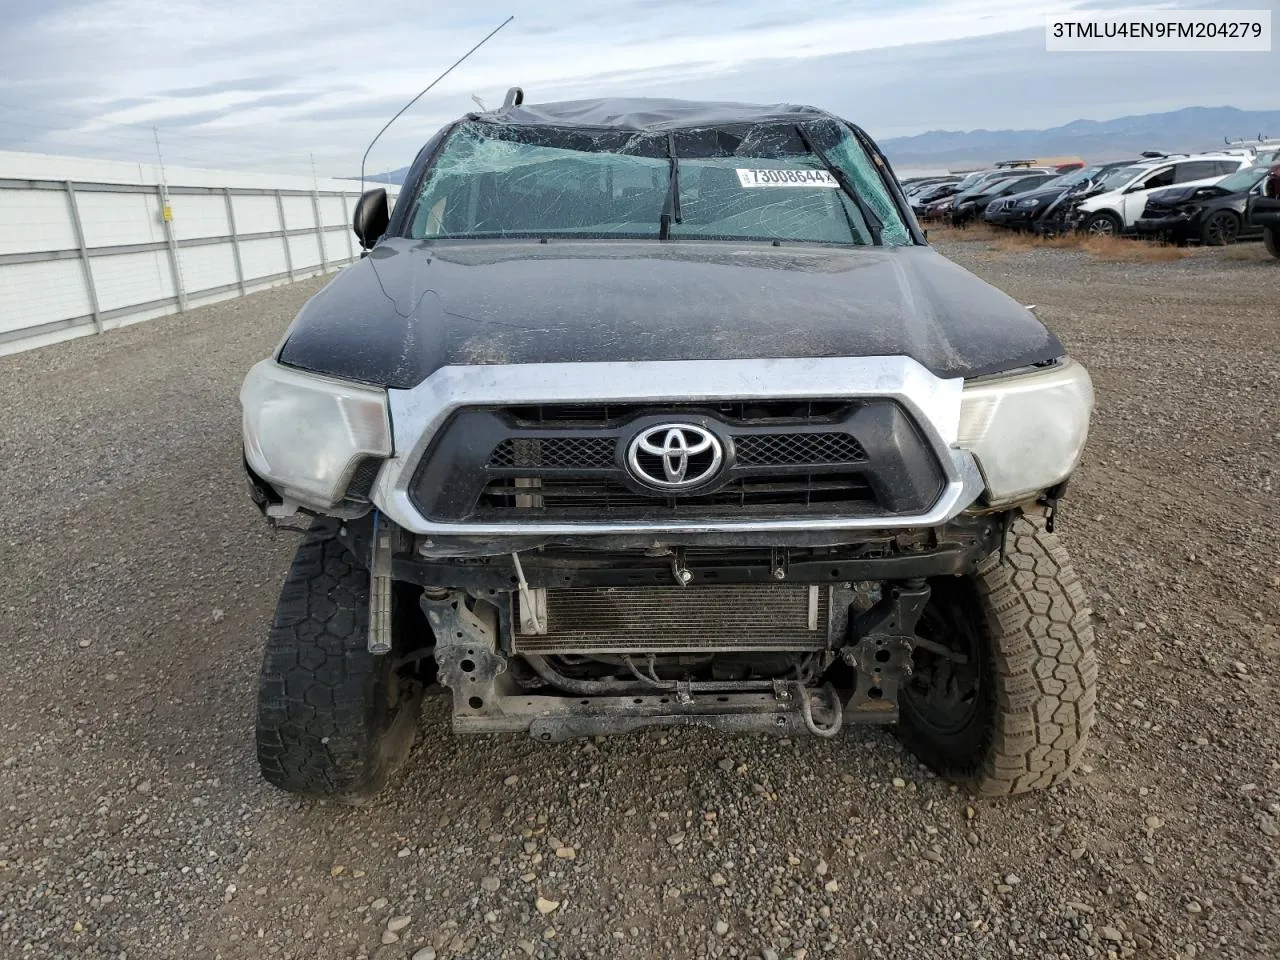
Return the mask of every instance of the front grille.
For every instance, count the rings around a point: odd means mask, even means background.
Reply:
[[[701,516],[768,515],[804,514],[817,511],[843,514],[874,505],[874,497],[868,483],[858,474],[801,474],[735,479],[705,495],[666,496],[637,493],[614,479],[561,477],[495,479],[486,485],[477,503],[477,517],[486,520],[509,519],[577,519],[585,517],[616,519],[688,518]]]
[[[733,436],[736,463],[757,466],[775,466],[851,464],[866,461],[866,453],[857,439],[847,433],[826,432],[822,433],[749,434]],[[618,442],[612,437],[588,437],[549,436],[508,438],[497,445],[490,454],[488,466],[498,468],[540,468],[557,469],[580,468],[606,470],[614,467],[614,453]]]
[[[865,451],[855,438],[846,433],[834,433],[800,434],[753,434],[734,438],[735,460],[742,465],[809,465],[855,463],[866,460]]]
[[[490,466],[504,468],[531,467],[560,468],[607,468],[612,465],[616,440],[611,437],[548,437],[508,438],[493,449],[488,462]]]
[[[889,399],[714,401],[704,404],[575,404],[463,409],[442,428],[416,470],[409,491],[413,504],[429,519],[450,523],[625,520],[773,517],[828,515],[838,517],[921,512],[936,500],[946,479],[939,460],[908,412]],[[723,466],[700,487],[675,492],[652,489],[631,475],[623,459],[629,443],[645,429],[675,422],[698,425],[719,437],[724,448]],[[653,457],[640,468],[651,476],[661,476],[665,465]],[[712,465],[696,459],[706,453],[689,456],[691,476]]]
[[[763,584],[708,586],[650,586],[634,588],[572,588],[546,590],[546,635],[515,634],[511,640],[514,654],[553,654],[746,651],[807,651],[824,649],[828,643],[829,588],[798,585]]]

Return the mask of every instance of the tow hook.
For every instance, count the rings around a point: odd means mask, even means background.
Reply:
[[[678,548],[673,555],[671,561],[671,571],[676,583],[682,587],[687,586],[694,579],[694,575],[692,571],[688,569],[685,557],[685,552],[683,548]]]
[[[786,579],[789,571],[790,553],[788,549],[774,547],[771,551],[771,560],[770,564],[771,572],[771,576],[778,581],[782,581]]]

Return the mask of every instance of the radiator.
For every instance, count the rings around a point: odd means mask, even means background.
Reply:
[[[806,651],[823,649],[828,645],[830,588],[804,585],[737,584],[718,586],[673,586],[547,589],[545,634],[516,633],[511,640],[514,654],[574,654],[658,652]]]

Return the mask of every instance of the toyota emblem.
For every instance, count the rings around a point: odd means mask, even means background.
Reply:
[[[722,444],[714,434],[702,427],[690,424],[677,423],[653,426],[638,433],[631,441],[627,449],[627,464],[633,476],[647,486],[661,490],[677,490],[695,487],[711,479],[720,469],[724,458]]]

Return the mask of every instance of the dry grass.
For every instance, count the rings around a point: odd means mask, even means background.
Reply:
[[[1005,232],[997,230],[986,223],[972,224],[964,228],[957,228],[945,223],[923,224],[927,229],[930,240],[939,239],[951,242],[993,241],[1005,236]]]
[[[993,250],[1000,253],[1014,253],[1037,249],[1078,249],[1099,260],[1117,262],[1169,262],[1183,259],[1194,254],[1189,248],[1149,241],[1110,236],[1092,236],[1080,233],[1070,233],[1046,238],[1030,234],[999,230],[982,223],[963,230],[950,227],[930,228],[930,238],[950,241],[987,241]]]

